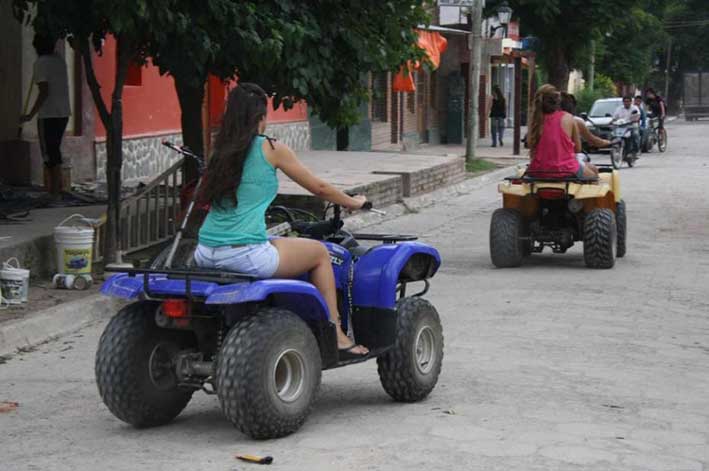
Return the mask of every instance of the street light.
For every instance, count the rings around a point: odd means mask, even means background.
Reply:
[[[507,34],[507,27],[511,19],[513,11],[509,6],[507,2],[503,1],[496,10],[498,22],[500,23],[499,26],[490,26],[490,37],[494,36],[496,30],[499,29],[504,28],[505,37]]]

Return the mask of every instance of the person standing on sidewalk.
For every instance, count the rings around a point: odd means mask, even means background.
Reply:
[[[506,112],[506,102],[499,86],[495,85],[493,88],[493,98],[490,113],[490,117],[492,121],[491,131],[492,137],[492,147],[496,147],[499,140],[499,146],[503,146],[503,138],[505,126]]]
[[[37,115],[38,134],[47,177],[48,190],[53,197],[60,198],[63,190],[62,175],[62,162],[61,145],[71,111],[70,106],[67,68],[64,58],[55,52],[56,39],[38,34],[34,36],[33,45],[38,56],[33,69],[33,79],[39,89],[39,94],[30,112],[20,118],[23,123],[29,121]]]

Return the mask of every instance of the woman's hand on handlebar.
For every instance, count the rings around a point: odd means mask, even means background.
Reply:
[[[349,197],[349,203],[344,205],[347,209],[351,210],[355,210],[360,209],[364,206],[367,201],[366,197],[363,195],[354,195]]]

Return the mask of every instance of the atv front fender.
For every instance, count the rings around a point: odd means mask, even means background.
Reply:
[[[298,280],[280,279],[267,279],[246,283],[241,283],[221,286],[213,290],[206,300],[205,304],[217,305],[236,304],[265,301],[270,298],[272,305],[290,310],[305,320],[318,321],[325,321],[330,318],[329,311],[325,302],[318,290],[310,283]]]
[[[394,309],[396,304],[397,290],[397,284],[401,281],[418,281],[432,277],[439,268],[441,261],[439,253],[435,248],[418,242],[403,242],[396,244],[386,244],[375,247],[362,256],[356,263],[354,271],[353,305],[363,307],[372,307]]]

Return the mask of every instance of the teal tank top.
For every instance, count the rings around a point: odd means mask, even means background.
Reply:
[[[278,194],[278,180],[276,174],[276,170],[266,159],[262,148],[265,136],[255,137],[247,154],[242,175],[242,179],[236,190],[237,203],[236,207],[229,198],[220,205],[212,205],[208,214],[199,232],[199,244],[211,247],[218,247],[228,245],[260,244],[268,241],[267,236],[265,218],[265,212]]]

